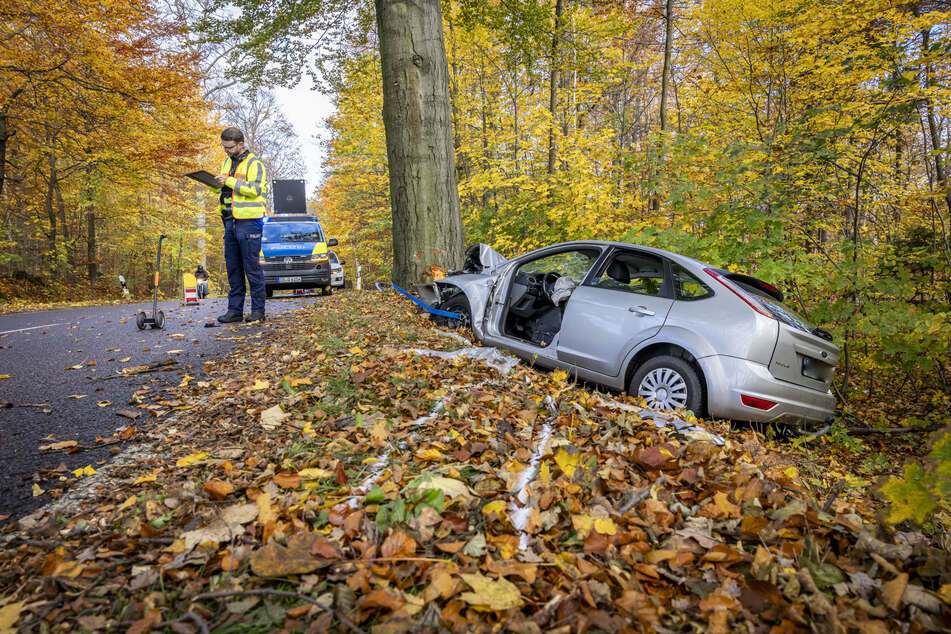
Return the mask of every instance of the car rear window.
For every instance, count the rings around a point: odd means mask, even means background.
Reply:
[[[775,315],[778,320],[800,330],[807,332],[811,332],[815,329],[814,325],[786,304],[777,300],[773,297],[758,289],[742,282],[733,279],[732,282],[740,287],[747,293],[751,295],[766,308]]]
[[[264,224],[262,239],[265,242],[324,242],[324,237],[319,223],[302,221],[300,222],[271,222]]]

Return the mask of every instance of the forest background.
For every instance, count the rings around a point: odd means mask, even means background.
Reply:
[[[831,331],[843,351],[835,386],[847,416],[858,412],[866,421],[925,426],[948,416],[951,315],[951,192],[947,175],[951,129],[951,4],[943,2],[776,0],[770,2],[708,1],[453,0],[442,3],[458,186],[467,243],[486,242],[507,256],[564,239],[616,239],[666,248],[780,284],[795,307]],[[333,100],[337,112],[327,121],[325,177],[311,201],[330,236],[338,237],[351,280],[359,263],[364,281],[388,279],[392,264],[391,219],[379,56],[372,2],[160,0],[126,2],[0,0],[0,264],[8,302],[23,289],[47,299],[116,297],[120,272],[141,292],[151,279],[157,236],[167,232],[164,292],[173,296],[181,273],[205,257],[214,276],[224,280],[213,197],[182,180],[182,172],[218,163],[217,131],[224,122],[241,126],[275,178],[303,175],[299,144],[268,90],[311,73]]]

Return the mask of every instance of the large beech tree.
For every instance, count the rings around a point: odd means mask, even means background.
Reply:
[[[383,107],[393,220],[393,280],[404,285],[422,280],[432,265],[454,267],[462,261],[464,242],[455,171],[448,87],[448,73],[439,0],[376,0],[376,15],[379,32],[383,87]]]

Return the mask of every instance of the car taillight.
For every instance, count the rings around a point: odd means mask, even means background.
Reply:
[[[740,290],[736,288],[733,284],[715,271],[709,268],[703,268],[704,271],[740,298],[755,311],[765,316],[774,319],[778,318],[764,306],[758,302],[751,301],[749,297]]]
[[[774,407],[777,403],[772,401],[744,394],[742,394],[741,399],[742,403],[747,406],[762,410],[768,410]]]

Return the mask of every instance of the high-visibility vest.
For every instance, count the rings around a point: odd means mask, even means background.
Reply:
[[[261,218],[267,215],[266,202],[267,187],[266,170],[264,164],[250,152],[238,165],[233,176],[228,177],[225,184],[233,190],[231,203],[232,215],[235,219],[252,219]],[[224,159],[220,172],[222,174],[230,174],[233,159],[229,156]],[[226,202],[219,200],[219,211],[223,213],[226,208]]]

